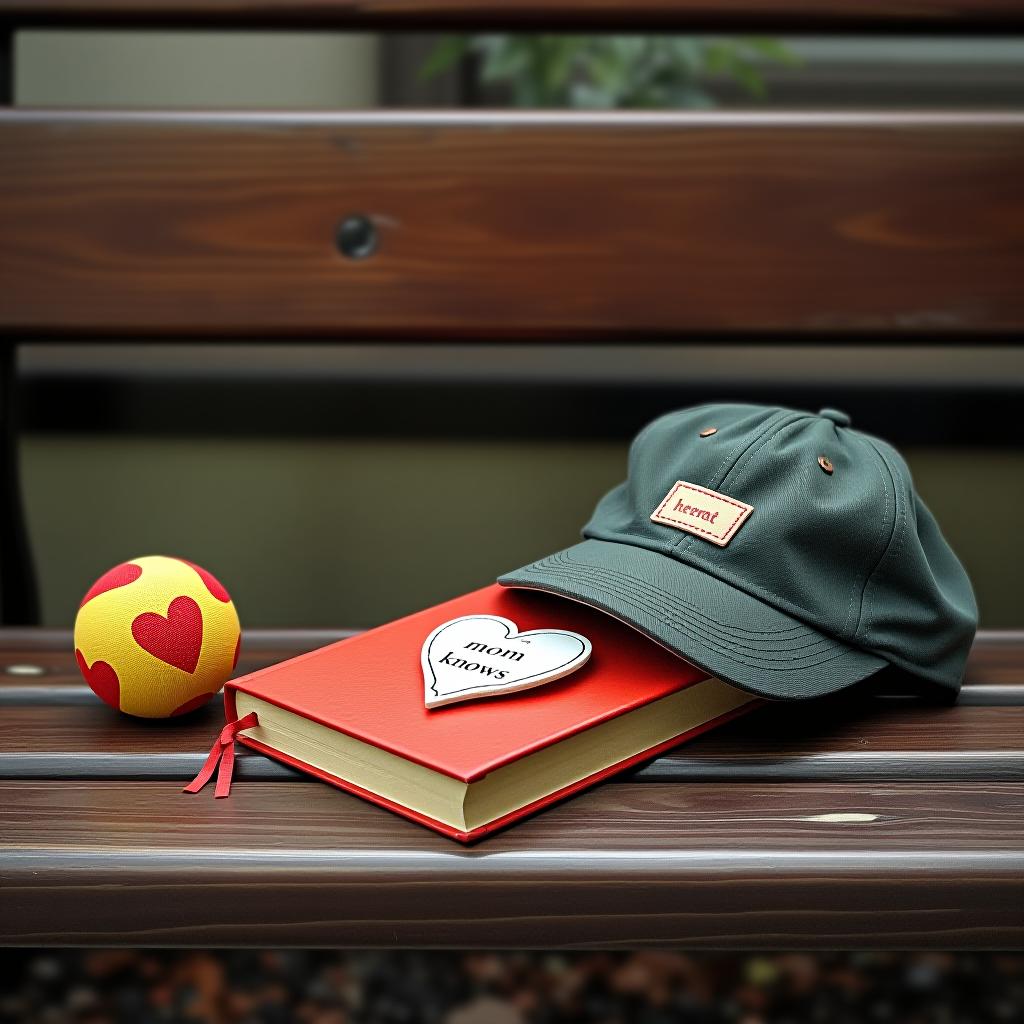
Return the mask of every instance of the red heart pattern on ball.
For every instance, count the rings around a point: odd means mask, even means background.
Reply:
[[[76,649],[75,656],[83,678],[100,699],[114,708],[120,707],[119,679],[113,667],[106,662],[99,660],[88,666],[85,658],[80,649]]]
[[[142,613],[133,620],[131,630],[134,638],[141,648],[163,662],[189,673],[194,673],[199,661],[202,646],[203,622],[201,609],[195,600],[186,596],[179,596],[170,603],[166,617],[152,612]]]
[[[80,607],[101,594],[128,585],[141,577],[142,571],[141,567],[131,562],[127,562],[114,567],[100,577],[93,585],[83,598]]]
[[[228,603],[231,599],[229,594],[222,584],[210,572],[199,566],[185,559],[177,559],[192,568],[201,578],[209,593],[217,600],[223,603]]]
[[[213,692],[204,692],[184,702],[172,711],[170,717],[180,716],[189,713],[202,707],[209,703],[209,702],[217,694]]]

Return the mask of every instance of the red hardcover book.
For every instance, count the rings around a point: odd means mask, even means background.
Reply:
[[[757,701],[749,694],[705,674],[612,617],[557,597],[493,585],[226,684],[225,699],[228,722],[256,713],[258,724],[238,731],[237,741],[465,843],[473,841],[743,712]],[[441,624],[466,616],[497,616],[513,622],[520,632],[555,629],[581,634],[593,644],[590,659],[571,674],[528,690],[427,709],[421,655],[424,643]],[[478,663],[456,658],[439,646],[437,654],[477,675]]]

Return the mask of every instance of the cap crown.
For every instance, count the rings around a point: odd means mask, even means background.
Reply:
[[[636,437],[630,449],[628,479],[603,498],[583,532],[585,537],[646,547],[711,574],[835,638],[871,652],[904,669],[944,686],[957,687],[977,624],[977,610],[969,578],[914,489],[909,469],[898,453],[886,443],[850,428],[846,416],[827,410],[817,415],[781,408],[721,403],[677,411],[653,421]],[[749,516],[723,546],[651,519],[677,481],[684,481],[754,506]]]

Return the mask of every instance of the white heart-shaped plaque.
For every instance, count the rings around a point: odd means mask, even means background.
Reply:
[[[427,708],[434,708],[469,699],[517,692],[566,676],[584,665],[592,653],[591,641],[579,634],[561,629],[539,629],[520,633],[515,623],[500,616],[482,614],[465,616],[443,623],[433,630],[423,644],[421,658]]]

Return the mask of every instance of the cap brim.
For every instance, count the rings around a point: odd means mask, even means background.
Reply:
[[[888,665],[884,659],[834,639],[712,575],[643,547],[590,539],[498,578],[503,586],[541,590],[575,600],[611,614],[706,671],[758,695],[774,699],[801,699],[835,692],[867,678]]]

